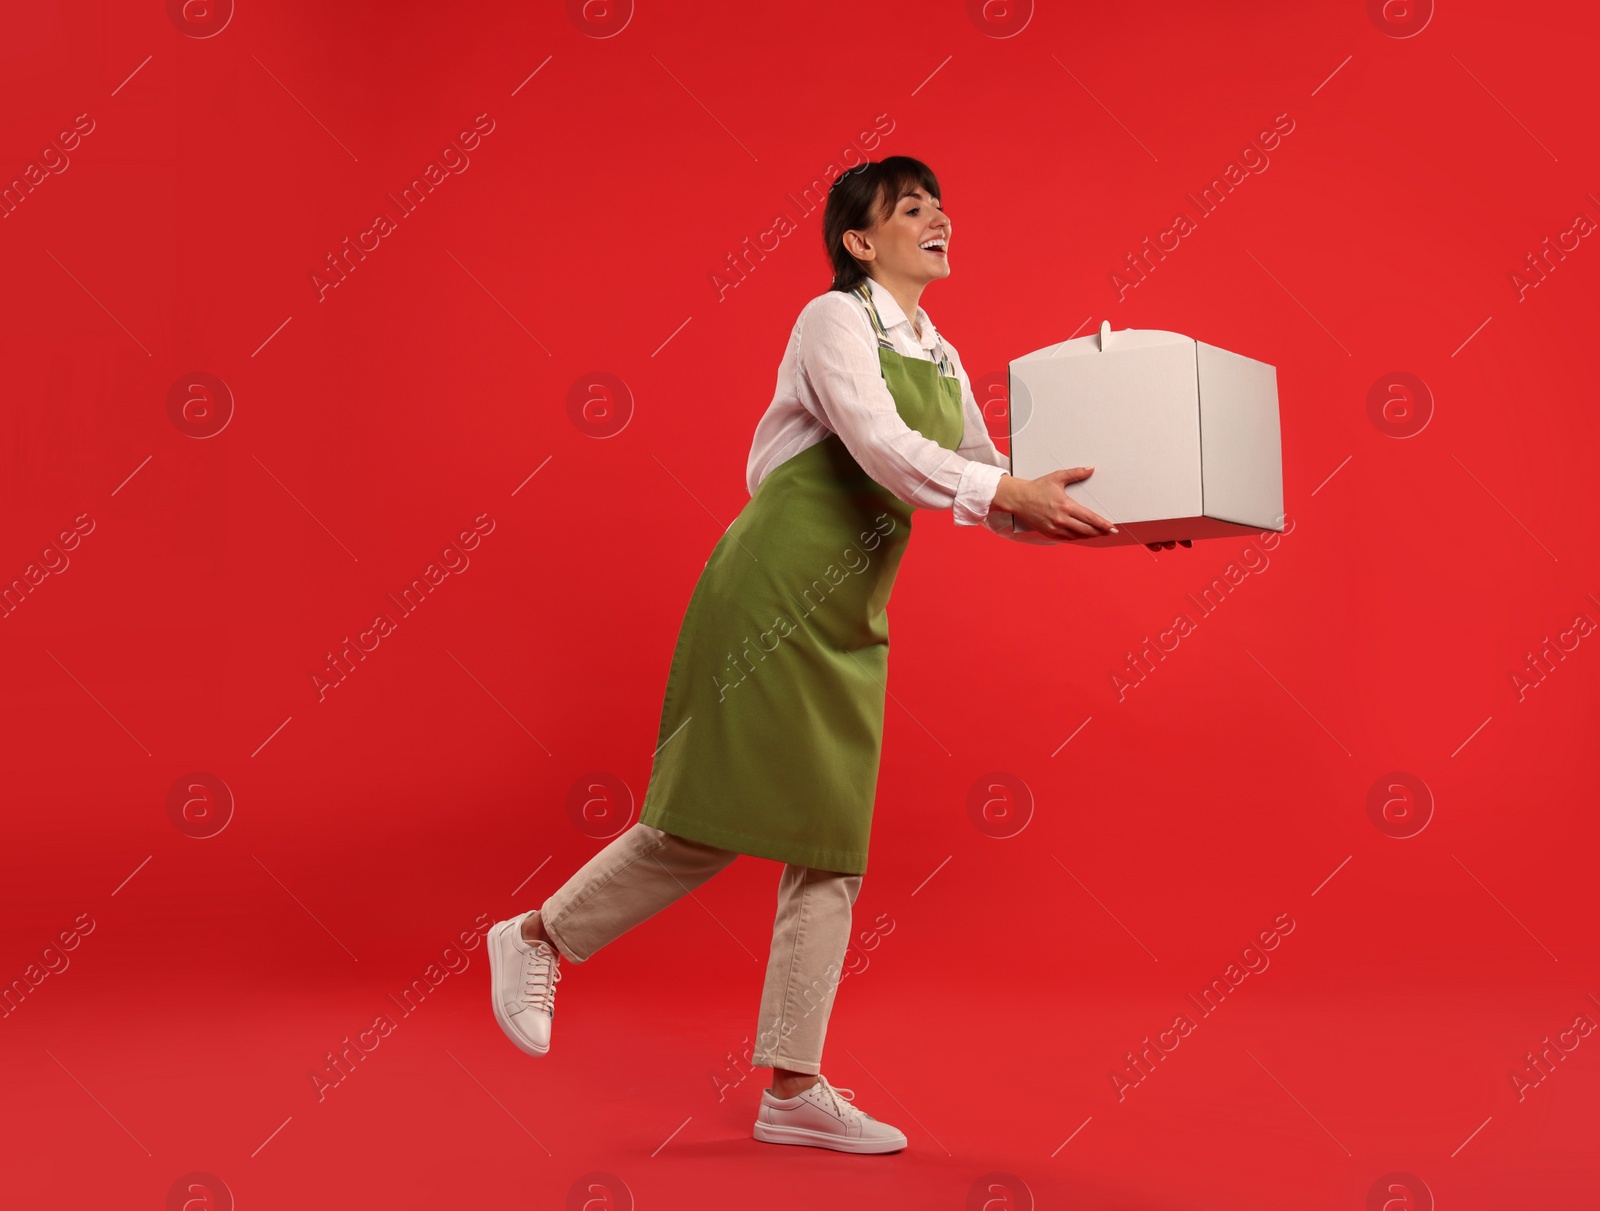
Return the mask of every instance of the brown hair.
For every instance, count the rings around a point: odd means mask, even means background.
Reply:
[[[833,280],[830,290],[847,291],[854,288],[869,275],[861,262],[844,247],[842,237],[849,230],[864,230],[889,218],[903,194],[919,186],[933,198],[941,198],[940,186],[932,170],[923,162],[908,156],[890,156],[882,160],[859,165],[841,174],[831,185],[826,201],[822,225],[825,248],[833,269]]]

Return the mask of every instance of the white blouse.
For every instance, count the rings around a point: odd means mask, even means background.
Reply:
[[[847,291],[830,291],[807,302],[796,321],[778,370],[775,396],[756,428],[747,465],[747,485],[751,495],[769,472],[795,454],[835,433],[866,473],[900,500],[919,508],[952,509],[957,525],[980,525],[1018,541],[1056,544],[1035,531],[1012,531],[1010,515],[990,508],[1001,476],[1009,471],[1009,460],[991,441],[958,353],[948,340],[943,345],[961,386],[965,424],[961,442],[953,452],[925,437],[902,420],[882,374],[876,334],[861,298]],[[890,291],[869,277],[869,287],[888,336],[898,353],[935,361],[939,335],[922,307],[917,308],[920,339]]]

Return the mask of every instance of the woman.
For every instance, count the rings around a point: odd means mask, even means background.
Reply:
[[[950,223],[934,173],[919,160],[897,156],[855,167],[833,183],[825,207],[822,232],[834,272],[832,288],[803,307],[780,365],[776,396],[757,426],[746,472],[751,499],[714,547],[688,605],[671,664],[652,770],[639,821],[600,851],[537,909],[496,924],[489,936],[495,1015],[506,1035],[529,1055],[547,1052],[561,958],[577,963],[722,870],[741,853],[785,862],[752,1062],[774,1070],[752,1133],[757,1140],[865,1153],[892,1152],[907,1145],[903,1133],[863,1112],[820,1074],[822,1046],[863,874],[881,749],[888,647],[887,603],[916,509],[953,509],[955,524],[982,525],[1022,542],[1048,543],[1115,531],[1113,524],[1066,495],[1063,486],[1088,476],[1090,468],[1057,471],[1033,481],[1014,478],[988,435],[961,361],[918,304],[926,285],[949,276]],[[1033,527],[1013,532],[1008,513]]]

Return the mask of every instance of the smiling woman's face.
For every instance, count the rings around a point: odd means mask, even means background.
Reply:
[[[951,221],[936,198],[932,198],[918,186],[899,198],[890,217],[865,231],[852,231],[845,234],[846,247],[852,254],[868,263],[870,274],[879,281],[902,281],[920,285],[949,276],[948,245]],[[940,240],[944,245],[930,250],[922,246]]]

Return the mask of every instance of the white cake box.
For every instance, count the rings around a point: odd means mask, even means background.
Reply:
[[[1283,529],[1281,452],[1276,367],[1166,330],[1112,330],[1106,321],[1099,332],[1044,348],[1009,362],[1011,475],[1033,479],[1054,470],[1084,466],[1096,468],[1088,479],[1065,486],[1066,494],[1117,524],[1119,533],[1073,540],[1074,545],[1103,546],[1242,535]],[[1014,517],[1014,529],[1030,528]]]

